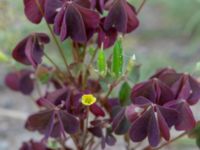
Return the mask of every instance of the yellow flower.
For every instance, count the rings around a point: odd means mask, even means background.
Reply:
[[[82,96],[82,100],[81,101],[83,105],[89,106],[95,103],[96,101],[96,97],[95,97],[91,94],[85,94]]]

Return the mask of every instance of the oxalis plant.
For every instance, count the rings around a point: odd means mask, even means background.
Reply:
[[[23,143],[20,150],[69,150],[73,149],[82,150],[89,150],[104,149],[108,146],[115,146],[118,140],[124,148],[128,150],[135,149],[160,149],[174,141],[188,134],[197,139],[197,144],[200,145],[200,130],[191,110],[190,106],[196,104],[200,98],[200,84],[195,77],[185,73],[180,73],[171,68],[164,68],[159,70],[147,80],[138,83],[136,79],[138,69],[140,65],[137,62],[134,55],[130,57],[129,61],[125,63],[123,47],[123,41],[126,35],[136,29],[139,25],[138,14],[147,0],[141,0],[141,4],[137,9],[126,0],[24,0],[24,12],[29,21],[38,25],[41,21],[45,22],[49,30],[49,34],[35,32],[31,33],[18,43],[12,52],[14,60],[26,66],[24,69],[11,72],[5,77],[5,82],[8,87],[25,95],[30,96],[34,90],[38,92],[38,96],[34,101],[40,110],[32,114],[27,118],[25,125],[26,130],[39,132],[42,136],[40,141],[28,140]],[[45,50],[45,46],[50,43],[51,40],[57,47],[56,51],[60,54],[58,59],[62,60],[65,69],[52,58],[51,51]],[[172,128],[179,131],[184,131],[174,138],[170,138],[170,131]],[[68,40],[72,48],[64,48],[60,45]],[[66,51],[71,51],[71,59],[66,55]],[[49,61],[49,65],[44,63],[43,58]]]

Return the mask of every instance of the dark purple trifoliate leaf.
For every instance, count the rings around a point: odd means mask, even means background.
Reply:
[[[62,6],[62,7],[55,17],[54,26],[54,30],[57,35],[60,35],[61,40],[63,41],[67,38],[70,37],[76,42],[82,42],[80,43],[86,42],[90,38],[92,33],[86,32],[95,30],[98,27],[100,19],[99,20],[99,15],[95,12],[78,4],[76,1],[66,1]]]
[[[178,117],[175,125],[175,129],[178,130],[190,130],[194,128],[196,124],[196,121],[190,108],[188,103],[184,100],[175,100],[177,101],[172,101],[167,104],[165,104],[169,107],[176,109],[178,113]]]
[[[180,105],[176,107],[178,107],[177,110],[179,110],[178,121],[175,126],[176,129],[179,130],[190,130],[194,128],[196,124],[196,121],[190,108],[188,104],[186,103],[181,103],[183,104],[178,104]]]
[[[100,126],[96,126],[94,127],[88,128],[89,132],[90,132],[95,136],[99,138],[101,138],[103,135],[102,128]]]
[[[140,107],[139,107],[136,105],[130,104],[130,105],[126,107],[125,114],[125,115],[128,120],[128,121],[132,123],[133,122],[138,118],[139,118],[139,117],[144,111],[144,109]]]
[[[162,106],[158,106],[156,107],[157,117],[157,121],[159,125],[161,136],[162,137],[166,140],[169,141],[170,139],[170,134],[169,130],[172,126],[176,124],[178,119],[178,111],[172,108],[170,108]]]
[[[155,147],[159,144],[161,136],[160,138],[160,132],[158,122],[157,122],[155,114],[151,114],[150,118],[149,119],[147,133],[148,138],[149,142],[152,147]]]
[[[167,106],[163,105],[165,106],[159,106],[158,104],[157,109],[157,113],[160,115],[162,115],[166,122],[168,126],[168,127],[172,127],[173,125],[177,123],[178,115],[178,110],[173,108],[171,108]]]
[[[136,104],[137,104],[136,101],[138,97],[143,97],[147,99],[153,103],[155,103],[159,105],[162,105],[168,102],[169,101],[173,100],[174,98],[173,92],[171,90],[166,84],[162,82],[158,79],[150,79],[150,80],[140,83],[134,86],[132,90],[131,97],[133,103]]]
[[[140,107],[146,107],[152,104],[152,102],[148,99],[142,96],[137,96],[139,97],[134,98],[134,104]]]
[[[187,102],[191,105],[193,105],[197,103],[200,98],[200,82],[196,79],[190,75],[185,73],[185,74],[180,73],[176,73],[175,70],[174,70],[170,68],[165,68],[160,70],[157,73],[151,77],[154,78],[158,78],[169,86],[173,92],[175,96],[175,99],[183,99],[187,100]]]
[[[118,127],[119,125],[122,121],[125,115],[125,108],[121,108],[119,105],[119,107],[115,107],[112,112],[112,117],[113,115],[112,119],[113,117],[112,126],[112,130],[115,131]]]
[[[36,24],[40,23],[43,17],[44,9],[45,1],[47,0],[24,0],[24,11],[26,16],[31,22]]]
[[[102,88],[98,80],[88,80],[87,83],[87,88],[90,92],[91,90],[91,93],[97,93],[101,91],[102,89]]]
[[[18,91],[22,93],[23,94],[27,95],[31,94],[34,88],[34,81],[31,77],[31,75],[33,72],[29,70],[27,70],[23,69],[25,70],[15,71],[17,72],[12,72],[6,75],[5,80],[5,84],[11,89],[15,91]]]
[[[45,18],[48,23],[53,24],[54,22],[55,17],[57,14],[59,10],[62,6],[63,2],[63,0],[46,0],[45,7]]]
[[[127,1],[127,4],[125,8],[126,8],[128,21],[127,20],[127,24],[126,33],[129,33],[136,29],[139,25],[139,21],[136,15],[136,11],[134,7],[129,3]]]
[[[105,30],[109,30],[110,28],[114,27],[120,32],[124,33],[128,33],[132,31],[138,27],[139,23],[138,19],[137,18],[136,12],[133,6],[132,6],[125,0],[117,0],[115,1],[114,1],[111,8],[110,7],[109,13],[105,20],[104,25]]]
[[[105,149],[106,145],[113,146],[114,146],[116,142],[116,138],[110,133],[107,131],[106,130],[106,135],[103,135],[101,138],[101,148],[104,149]]]
[[[151,79],[155,78],[159,78],[160,80],[160,77],[165,76],[163,75],[175,73],[177,72],[172,68],[160,68],[162,69],[158,69],[155,74],[154,74],[150,77]]]
[[[116,141],[116,138],[111,134],[107,134],[105,140],[108,145],[111,146],[115,145]]]
[[[38,106],[42,107],[46,107],[47,106],[46,103],[47,105],[46,101],[43,100],[48,99],[49,102],[52,103],[57,106],[62,104],[63,101],[64,103],[68,95],[70,95],[70,90],[66,88],[61,88],[59,89],[58,89],[54,91],[46,93],[47,94],[43,97],[41,97],[36,101],[38,105]]]
[[[108,100],[108,105],[110,108],[114,108],[116,106],[120,106],[120,102],[118,98],[111,98],[109,99]]]
[[[161,136],[168,141],[169,141],[170,137],[170,133],[168,124],[167,123],[167,122],[163,116],[163,113],[162,115],[159,109],[157,109],[158,120],[158,124],[160,128]],[[169,116],[167,119],[171,119]],[[172,117],[174,117],[173,115]]]
[[[102,15],[103,13],[105,5],[105,2],[106,4],[107,0],[91,0],[91,5],[92,9],[97,9]]]
[[[159,71],[157,73],[151,77],[151,79],[156,78],[157,78],[166,84],[170,87],[181,77],[181,74],[180,74],[176,72],[172,69],[163,69]]]
[[[70,90],[66,88],[63,88],[56,90],[47,94],[45,97],[47,99],[55,105],[56,105],[56,106],[61,104],[63,100],[64,101],[65,101],[67,97],[70,93]]]
[[[185,99],[190,105],[194,105],[195,104],[199,101],[200,97],[200,82],[198,81],[193,77],[187,74],[182,74],[180,78],[171,86],[173,87],[171,87],[176,96],[176,99]]]
[[[127,133],[128,129],[129,129],[130,125],[125,115],[125,110],[127,109],[123,108],[122,108],[119,106],[115,107],[114,106],[112,113],[112,132],[113,130],[116,134],[121,135]]]
[[[166,68],[160,70],[147,81],[137,84],[133,87],[131,97],[133,103],[139,107],[143,108],[144,110],[140,117],[132,122],[132,126],[130,130],[130,136],[133,141],[137,142],[141,141],[147,137],[148,137],[150,145],[154,147],[158,145],[162,136],[166,140],[170,140],[170,136],[169,129],[174,125],[176,130],[190,130],[195,127],[196,122],[189,106],[189,104],[194,104],[198,101],[198,97],[199,85],[198,81],[189,75],[185,74],[176,73],[176,71],[170,68]],[[194,90],[195,92],[194,96],[193,98],[192,94]],[[142,125],[147,123],[148,127]],[[135,118],[134,112],[132,117]],[[128,117],[131,118],[131,115]],[[191,99],[191,101],[187,100]]]
[[[105,124],[108,121],[104,120],[105,121],[101,120],[95,120],[90,123],[94,126],[89,128],[88,127],[89,132],[90,132],[95,136],[101,139],[101,145],[102,149],[104,149],[106,145],[106,144],[112,146],[116,143],[116,139],[115,138],[112,134],[112,130],[111,129],[106,127]]]
[[[26,65],[31,65],[35,68],[42,62],[42,58],[43,54],[44,44],[50,43],[49,42],[50,40],[48,36],[44,33],[33,33],[25,38],[20,42],[18,44],[14,49],[12,54],[14,59],[19,62]]]
[[[28,118],[25,126],[28,130],[33,131],[37,130],[41,132],[45,132],[46,125],[47,127],[49,122],[50,122],[51,118],[52,115],[51,110],[44,110],[42,111],[41,111],[37,113],[33,114]]]
[[[79,127],[79,123],[77,119],[75,118],[76,117],[70,114],[66,111],[60,111],[60,120],[62,121],[63,125],[64,128],[67,133],[72,134],[76,133],[77,132]]]
[[[68,0],[46,0],[45,7],[45,18],[48,23],[53,24],[56,16],[57,14],[65,4],[69,2]],[[89,0],[74,0],[74,2],[84,7],[89,8],[90,8],[90,4]]]
[[[91,1],[89,0],[74,0],[76,3],[86,8],[90,8],[91,6]]]
[[[40,142],[36,142],[36,141],[31,140],[27,142],[23,142],[23,143],[19,150],[50,150],[52,149],[45,147],[47,146],[43,144],[45,143]]]
[[[132,141],[135,142],[139,142],[145,139],[148,133],[147,127],[150,116],[151,116],[152,111],[151,109],[145,112],[144,113],[141,117],[134,121],[129,131],[129,135]]]
[[[102,108],[95,103],[89,107],[90,111],[97,117],[104,117],[105,115],[105,113]]]
[[[29,130],[32,131],[38,131],[46,136],[43,138],[47,141],[48,137],[56,137],[65,138],[65,132],[67,132],[69,134],[73,134],[77,132],[79,128],[79,122],[76,118],[76,117],[66,111],[61,109],[62,108],[57,107],[50,102],[50,101],[47,100],[45,101],[52,104],[52,108],[49,108],[46,110],[41,111],[32,115],[27,119],[25,127]]]
[[[149,142],[152,147],[156,147],[159,144],[161,136],[160,135],[160,131],[159,126],[154,113],[153,108],[150,108],[149,110],[144,113],[141,117],[134,121],[129,132],[129,135],[132,141],[137,142],[139,142],[143,140],[147,137],[148,137]]]
[[[83,104],[81,102],[81,98],[83,95],[83,93],[79,91],[73,91],[73,94],[72,92],[69,98],[67,97],[66,103],[66,107],[67,111],[74,115],[79,117],[84,118],[87,116],[87,111],[85,110],[87,110]]]
[[[48,93],[47,92],[45,96],[38,99],[37,102],[38,105],[44,107],[50,108],[48,104],[47,106],[46,100],[44,104],[44,100],[46,99],[50,102],[56,106],[62,106],[62,109],[66,110],[68,112],[73,115],[81,117],[81,116],[84,118],[86,114],[86,110],[84,106],[83,106],[81,102],[81,98],[83,94],[83,93],[74,88],[69,86],[70,87],[68,87],[57,89],[54,91]],[[99,113],[99,110],[95,110],[95,113]],[[101,111],[98,115],[102,115]]]
[[[126,117],[124,115],[124,117],[121,121],[121,122],[118,126],[115,131],[115,134],[119,135],[123,135],[127,133],[130,127],[130,123]]]
[[[132,121],[132,126],[129,132],[130,135],[132,140],[135,142],[139,142],[143,140],[147,137],[148,137],[149,142],[152,147],[156,147],[158,145],[161,138],[162,136],[165,140],[169,140],[170,138],[170,134],[169,130],[171,126],[176,124],[177,123],[178,115],[177,111],[173,108],[171,108],[168,106],[162,106],[156,105],[152,106],[148,105],[150,106],[145,109],[143,109],[142,114]],[[135,116],[134,112],[132,117],[136,117]]]
[[[100,48],[103,43],[104,49],[106,49],[114,45],[114,44],[117,39],[117,34],[118,36],[117,31],[114,27],[113,27],[106,31],[104,28],[103,23],[104,25],[105,18],[104,18],[100,20],[102,21],[101,22],[100,25],[98,29],[98,45]]]

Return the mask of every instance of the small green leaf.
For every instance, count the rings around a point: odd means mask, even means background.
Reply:
[[[93,47],[89,47],[88,51],[91,56],[94,54],[95,50],[95,48]]]
[[[127,72],[131,72],[133,68],[136,64],[136,58],[135,54],[129,59],[126,70]]]
[[[120,92],[119,90],[119,95],[120,103],[123,105],[127,105],[130,101],[131,88],[127,82],[124,82],[121,87]]]
[[[112,71],[111,72],[113,76],[118,77],[122,74],[123,66],[123,51],[122,44],[121,40],[120,40],[116,42],[114,46],[113,53],[112,67]]]
[[[190,138],[195,138],[200,137],[200,121],[198,121],[195,128],[190,131],[188,135]]]
[[[53,140],[48,140],[47,147],[53,149],[60,149],[61,147],[61,146],[57,141]]]
[[[50,79],[50,75],[48,74],[44,74],[42,75],[41,75],[39,79],[40,79],[40,81],[42,84],[46,84],[49,80]]]
[[[200,136],[196,139],[196,143],[199,148],[200,148]]]
[[[2,52],[0,52],[0,62],[4,62],[4,63],[9,61],[9,58]]]
[[[128,74],[128,77],[129,81],[133,82],[131,83],[136,83],[140,78],[140,65],[136,64],[138,65],[134,65]]]
[[[86,67],[83,63],[74,63],[70,65],[71,69],[70,67],[72,75],[76,77],[78,77],[82,71],[85,71]]]
[[[49,69],[43,66],[41,64],[37,69],[35,73],[35,74],[37,78],[40,82],[40,83],[45,84],[48,82],[51,77],[51,73],[50,75],[51,72],[48,70]]]
[[[100,50],[99,49],[97,62],[98,70],[101,76],[105,77],[107,73],[107,65],[105,53],[103,50]]]
[[[114,130],[115,134],[119,135],[123,135],[123,134],[127,133],[127,132],[130,127],[130,123],[126,117],[124,116],[126,115],[122,115],[122,118],[120,118],[116,116],[120,114],[119,113],[123,111],[124,108],[120,106],[115,106],[117,107],[113,107],[111,112],[111,116],[114,118],[120,119],[122,121],[116,122],[118,124],[115,124],[115,128],[116,127]]]

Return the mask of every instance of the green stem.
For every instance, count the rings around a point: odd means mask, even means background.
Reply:
[[[89,62],[89,63],[86,67],[86,69],[84,73],[83,74],[83,83],[82,81],[83,85],[83,90],[85,87],[88,76],[88,72],[90,68],[90,67],[92,64],[93,63],[98,51],[98,47],[97,47],[94,52]]]
[[[52,36],[54,41],[57,46],[61,56],[62,57],[66,67],[68,73],[71,78],[72,78],[72,74],[71,74],[69,66],[66,58],[64,54],[64,51],[60,45],[54,33],[53,32],[52,28],[50,26],[45,19],[45,22]],[[40,11],[43,17],[45,17],[44,13],[39,2],[37,1],[39,0],[35,0],[35,2],[38,7],[38,8]]]
[[[62,72],[55,62],[45,53],[44,52],[44,56],[48,59],[47,60],[53,64],[55,68],[61,72]]]
[[[98,51],[98,47],[97,47],[94,52],[92,56],[88,66],[89,66],[93,63]]]
[[[105,101],[110,95],[115,88],[116,87],[124,80],[127,78],[128,72],[127,70],[125,73],[125,74],[118,79],[116,80],[111,84],[109,89],[105,97],[104,96]]]
[[[83,141],[82,146],[84,150],[86,148],[85,144],[86,146],[86,141],[88,133],[88,129],[89,119],[89,107],[87,107],[87,116],[85,122],[84,132],[83,137]]]

